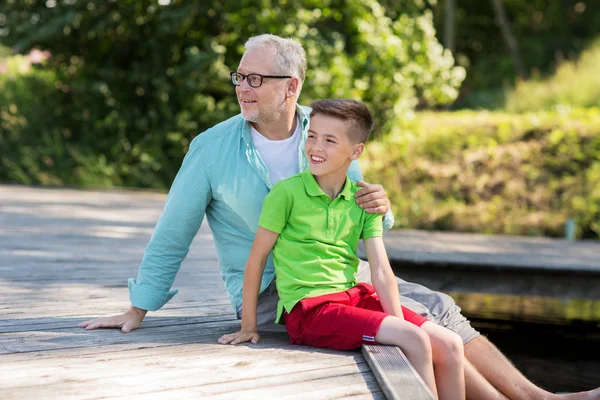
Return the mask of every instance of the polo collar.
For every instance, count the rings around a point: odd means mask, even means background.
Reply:
[[[321,188],[316,181],[309,168],[300,174],[307,192],[311,196],[315,197],[324,196],[328,197]],[[346,200],[350,200],[354,198],[351,188],[351,182],[347,174],[344,186],[338,197],[342,197]]]

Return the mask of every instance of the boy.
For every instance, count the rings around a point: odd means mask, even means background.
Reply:
[[[356,349],[364,342],[398,345],[430,389],[442,399],[465,399],[465,390],[462,341],[458,335],[429,321],[401,305],[397,286],[382,241],[382,218],[380,214],[368,214],[355,203],[353,194],[360,188],[345,176],[348,166],[361,155],[373,125],[371,114],[362,102],[340,99],[313,102],[305,150],[310,169],[276,184],[264,201],[258,229],[245,270],[241,331],[220,337],[219,344],[235,344],[245,342],[258,343],[256,316],[257,301],[263,269],[272,249],[277,279],[276,284],[280,299],[278,306],[277,322],[284,322],[292,343],[343,350]],[[373,285],[355,282],[358,260],[356,251],[359,239],[363,239],[371,268]],[[431,354],[433,340],[446,346],[435,346],[441,354]]]

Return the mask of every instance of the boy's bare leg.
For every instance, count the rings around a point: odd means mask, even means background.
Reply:
[[[434,367],[436,384],[438,389],[439,398],[442,400],[448,399],[452,400],[465,399],[464,349],[461,337],[453,332],[427,320],[421,327],[428,335],[431,343],[433,363]]]
[[[378,343],[392,345],[400,347],[413,367],[431,390],[434,395],[438,398],[433,366],[432,359],[431,343],[427,333],[414,325],[408,322],[393,316],[388,316],[383,320],[377,333],[375,339]]]
[[[480,336],[468,342],[465,346],[465,356],[481,374],[495,387],[506,396],[510,399],[537,400],[600,400],[600,388],[584,392],[574,393],[562,395],[553,394],[540,388],[523,376],[501,352],[490,342],[484,336]]]

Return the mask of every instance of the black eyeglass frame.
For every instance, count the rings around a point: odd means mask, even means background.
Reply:
[[[257,76],[261,78],[260,83],[256,86],[250,83],[252,81],[247,80],[249,86],[253,88],[257,88],[262,86],[264,78],[283,79],[292,78],[292,76],[284,76],[268,75],[264,75],[255,73],[249,74],[244,74],[237,72],[230,72],[231,82],[236,86],[240,86],[241,82],[242,82],[246,79],[251,76]],[[243,77],[239,79],[237,84],[235,83],[234,78],[235,75]]]

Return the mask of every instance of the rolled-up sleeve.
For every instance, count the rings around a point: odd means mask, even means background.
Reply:
[[[128,279],[128,286],[131,303],[136,307],[145,310],[152,311],[156,311],[169,301],[174,295],[178,293],[177,289],[164,292],[151,287],[132,278]]]
[[[170,190],[161,216],[155,228],[139,269],[137,279],[129,279],[128,284],[130,299],[132,305],[141,309],[152,311],[159,309],[171,299],[179,291],[170,289],[182,262],[189,252],[189,248],[201,225],[207,206],[211,199],[211,190],[209,176],[211,161],[204,151],[199,136],[193,140]]]

